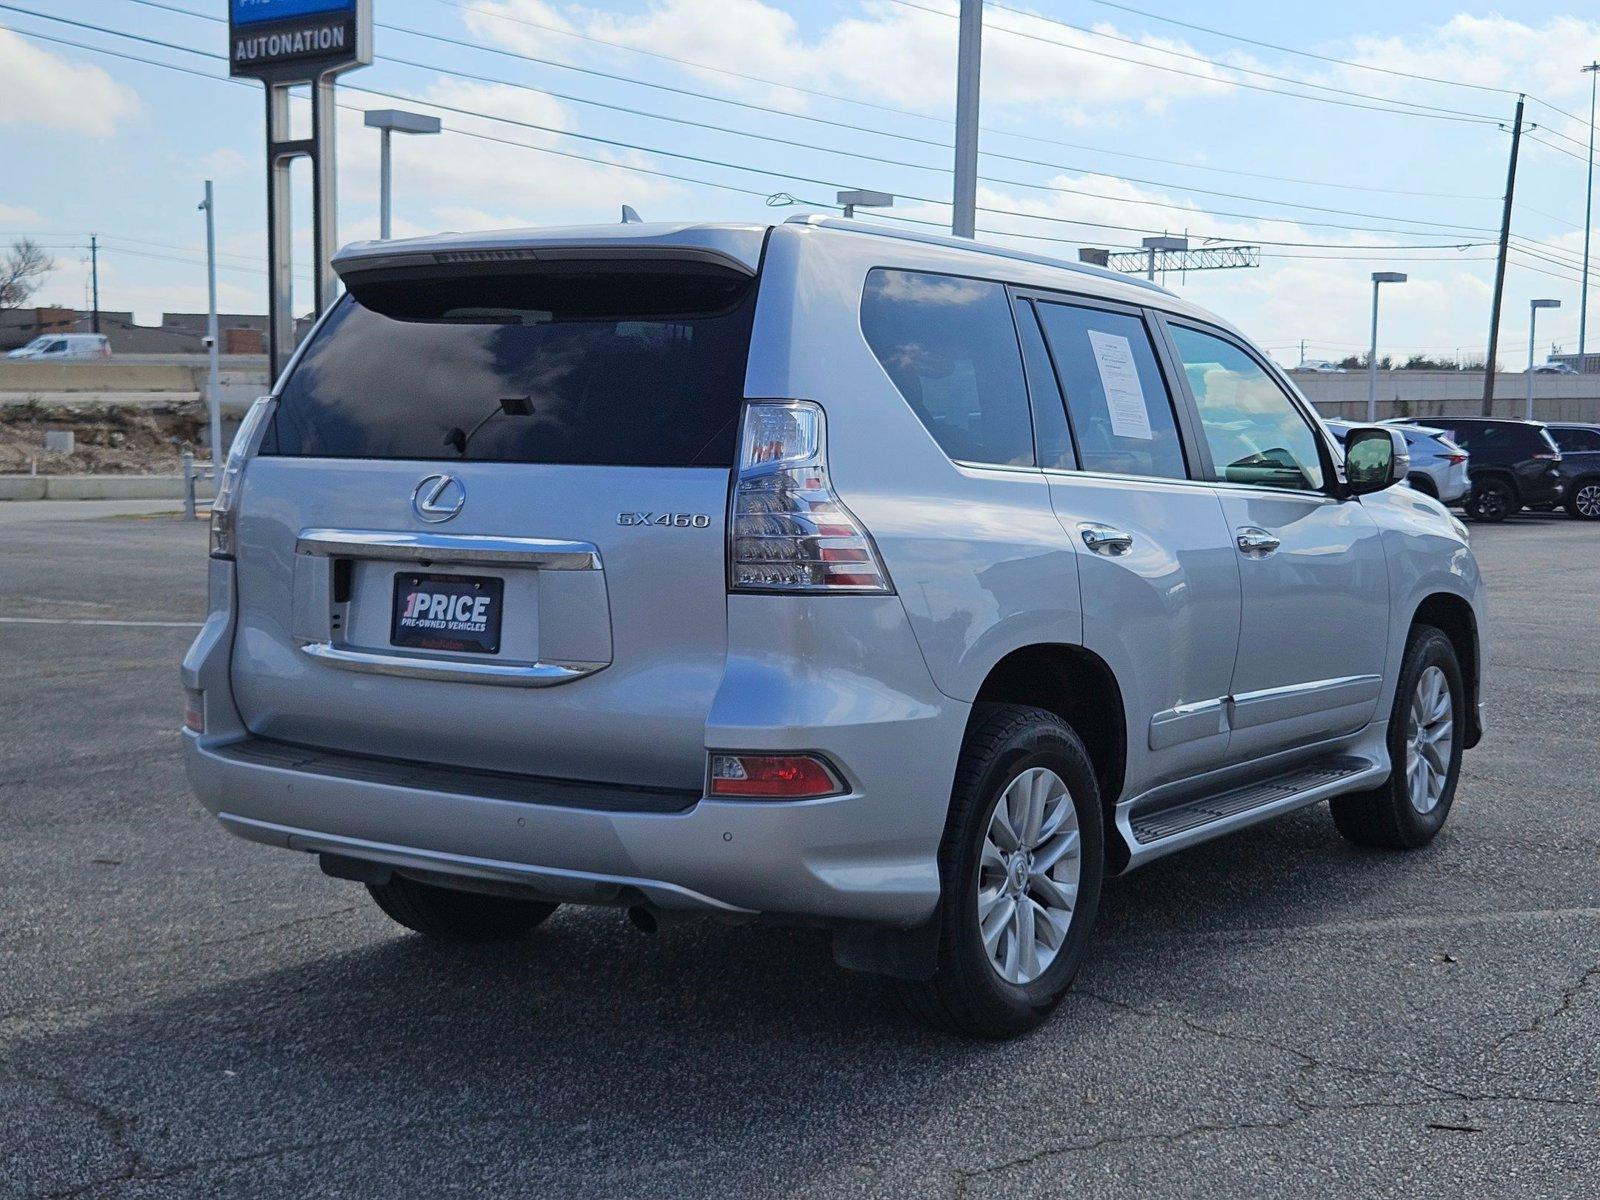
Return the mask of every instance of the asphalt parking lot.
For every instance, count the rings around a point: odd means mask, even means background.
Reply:
[[[1156,864],[1108,886],[1097,943],[1076,990],[1043,1030],[1004,1046],[956,1042],[907,1024],[877,981],[836,970],[819,934],[693,922],[644,937],[617,912],[564,910],[521,946],[439,950],[382,918],[358,885],[323,878],[311,858],[232,841],[189,796],[179,761],[177,662],[203,612],[204,528],[171,519],[6,520],[0,542],[0,1196],[675,1197],[1596,1196],[1600,1178],[1600,528],[1556,515],[1473,529],[1492,595],[1489,736],[1469,755],[1451,824],[1431,849],[1406,857],[1358,851],[1341,841],[1321,806]]]

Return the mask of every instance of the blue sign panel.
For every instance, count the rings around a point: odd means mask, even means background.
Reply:
[[[231,74],[277,81],[307,81],[371,61],[371,0],[229,0]]]
[[[230,15],[232,23],[236,26],[301,17],[352,13],[356,7],[356,0],[230,0]]]

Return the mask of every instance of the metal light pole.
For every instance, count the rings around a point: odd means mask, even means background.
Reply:
[[[1559,308],[1561,304],[1560,300],[1548,299],[1535,299],[1530,302],[1530,324],[1528,365],[1526,373],[1526,388],[1525,419],[1533,420],[1534,382],[1535,375],[1534,367],[1537,312],[1543,308]]]
[[[983,7],[982,0],[961,0],[959,20],[952,232],[956,237],[975,238],[980,76]]]
[[[204,198],[197,208],[205,212],[208,286],[208,313],[207,330],[208,362],[207,398],[210,429],[211,459],[214,470],[220,468],[222,448],[219,379],[219,360],[217,302],[217,289],[213,184],[209,179],[204,182]]]
[[[392,177],[391,154],[391,133],[396,132],[411,134],[438,134],[443,125],[439,118],[402,110],[368,110],[363,118],[366,126],[379,129],[381,133],[380,152],[380,239],[387,240],[391,237],[391,185]]]
[[[1369,352],[1368,379],[1367,422],[1372,423],[1377,420],[1377,364],[1379,293],[1381,285],[1385,283],[1402,283],[1407,281],[1407,274],[1398,272],[1374,272],[1372,275],[1373,291],[1371,331],[1371,342]]]
[[[1596,81],[1600,76],[1600,61],[1595,61],[1581,70],[1591,75],[1591,113],[1585,208],[1584,249],[1583,255],[1578,342],[1578,371],[1586,370],[1586,325],[1588,301],[1590,245],[1595,144]]]

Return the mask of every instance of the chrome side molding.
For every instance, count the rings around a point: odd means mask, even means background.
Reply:
[[[296,553],[311,556],[374,559],[457,564],[489,564],[512,567],[535,567],[546,570],[579,571],[602,570],[598,547],[588,542],[520,537],[310,528],[301,531],[296,540]]]

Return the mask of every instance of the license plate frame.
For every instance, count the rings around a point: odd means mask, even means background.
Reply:
[[[390,636],[391,644],[398,648],[494,656],[500,652],[504,610],[504,578],[493,576],[401,570],[394,575]]]

